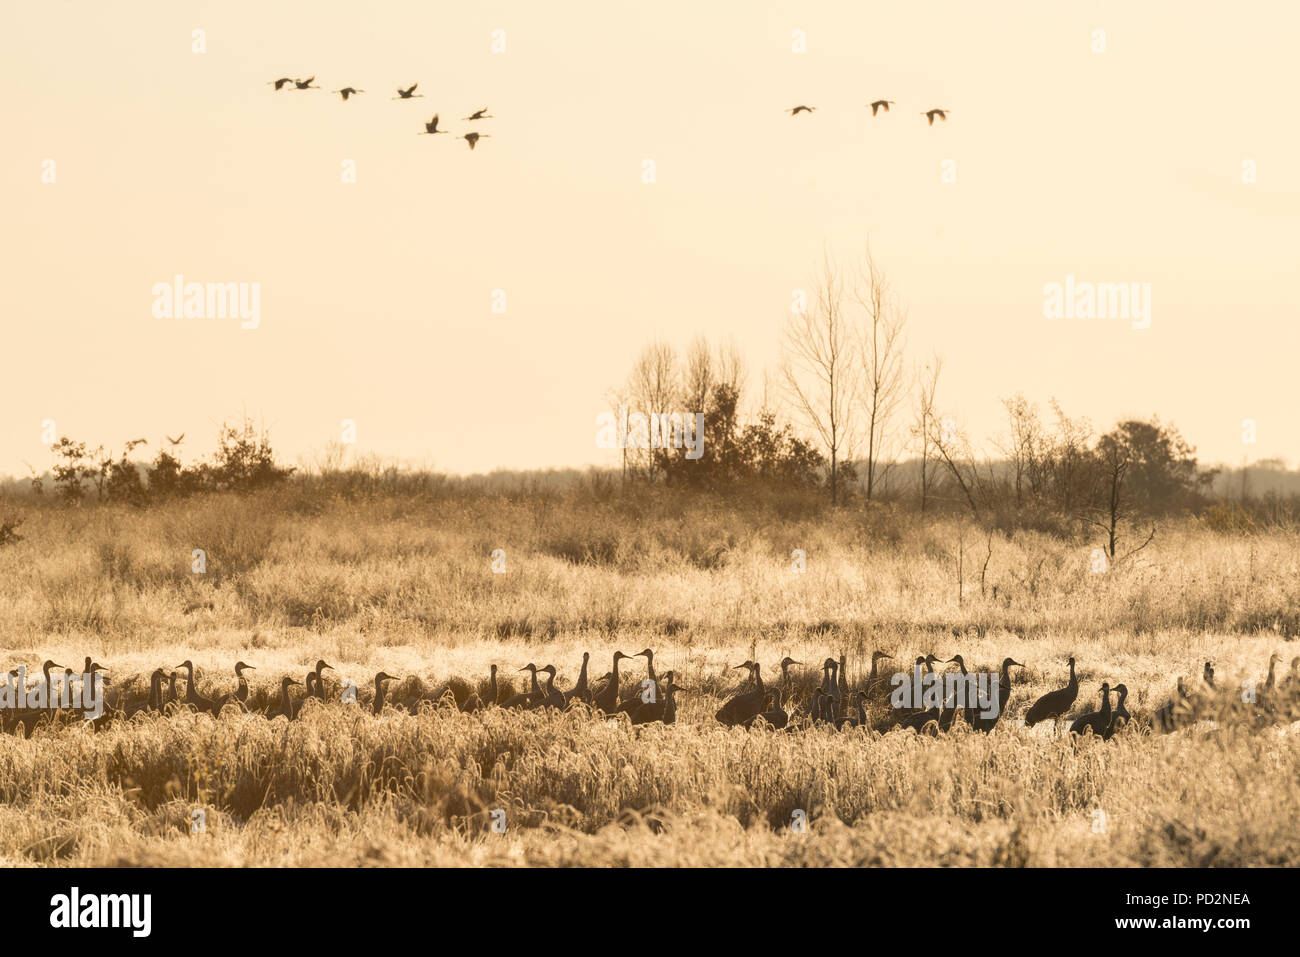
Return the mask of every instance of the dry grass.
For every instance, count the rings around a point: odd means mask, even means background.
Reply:
[[[147,672],[192,657],[209,694],[234,688],[229,666],[239,657],[256,665],[255,696],[323,656],[365,690],[377,669],[404,676],[395,697],[458,679],[480,685],[493,661],[510,674],[527,661],[556,663],[566,688],[587,649],[597,678],[613,653],[651,647],[687,688],[677,725],[638,728],[577,713],[369,713],[331,703],[292,724],[255,717],[142,717],[94,735],[84,728],[42,731],[30,740],[0,736],[0,864],[192,864],[290,866],[392,864],[694,864],[1295,865],[1300,862],[1300,754],[1297,724],[1207,721],[1173,734],[1073,742],[1020,720],[1035,696],[1062,683],[1068,654],[1080,658],[1081,707],[1106,680],[1128,684],[1132,712],[1149,714],[1212,658],[1223,685],[1263,676],[1269,654],[1300,655],[1300,543],[1293,532],[1224,536],[1189,521],[1161,529],[1154,544],[1105,576],[1088,573],[1089,540],[1065,542],[1034,533],[995,535],[981,594],[985,536],[951,518],[925,525],[887,511],[824,518],[795,502],[727,507],[701,496],[478,495],[467,492],[335,500],[291,491],[253,498],[211,497],[144,512],[106,508],[63,511],[14,502],[26,539],[0,551],[0,657],[34,670],[46,656],[75,667],[87,653],[111,666],[114,692],[143,694]],[[754,654],[767,665],[788,653],[809,662],[845,651],[855,672],[874,647],[903,659],[932,650],[989,671],[1008,654],[1027,664],[994,734],[911,735],[723,729],[711,715],[738,680],[728,667]],[[190,574],[192,549],[208,550],[209,574]],[[207,810],[206,834],[189,835],[192,808]],[[960,603],[956,570],[958,536],[967,542]],[[506,834],[490,833],[488,811],[506,810]],[[788,830],[796,808],[810,815],[808,834]],[[506,549],[507,574],[489,570],[494,548]],[[807,573],[793,573],[789,553],[807,552]],[[1106,833],[1094,833],[1095,809],[1106,812]]]

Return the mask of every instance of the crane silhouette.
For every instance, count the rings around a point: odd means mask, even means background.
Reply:
[[[292,78],[287,77],[283,77],[273,81],[268,81],[268,85],[274,85],[275,91],[279,91],[286,85],[294,82]]]
[[[174,446],[181,444],[184,438],[185,434],[183,431],[178,437],[174,438],[169,436],[165,436],[170,444]]]
[[[873,118],[877,115],[878,110],[883,108],[885,112],[890,112],[890,106],[895,104],[895,101],[891,101],[882,99],[873,102],[869,104],[872,110]]]
[[[394,100],[399,99],[406,99],[423,97],[423,94],[416,94],[414,92],[418,86],[418,82],[405,89],[398,88],[397,90],[398,96],[393,98]]]
[[[1030,708],[1026,715],[1025,722],[1028,728],[1041,721],[1052,719],[1055,728],[1060,719],[1075,701],[1078,691],[1078,684],[1075,668],[1075,657],[1070,657],[1068,661],[1070,674],[1069,681],[1065,687],[1044,694]]]
[[[441,133],[445,135],[448,131],[438,129],[439,119],[439,115],[434,113],[432,120],[424,124],[425,128],[424,132],[417,135],[432,135]]]
[[[340,94],[344,102],[346,102],[350,96],[366,92],[364,89],[357,89],[349,86],[332,92]]]
[[[792,116],[796,116],[802,112],[806,112],[810,113],[815,111],[816,108],[804,105],[799,105],[791,109],[787,110]]]
[[[320,86],[310,86],[315,79],[315,75],[305,80],[295,80],[294,82],[297,90],[313,89],[320,89]]]
[[[923,111],[922,115],[926,115],[930,126],[932,127],[936,116],[940,119],[946,122],[947,118],[947,114],[951,110],[943,109],[932,109],[928,111]]]
[[[462,118],[467,121],[473,121],[486,118],[495,118],[486,112],[488,108],[483,108],[476,111],[469,116]]]
[[[471,150],[475,148],[477,141],[481,138],[489,137],[491,134],[481,134],[477,132],[472,132],[459,137],[466,140]]]

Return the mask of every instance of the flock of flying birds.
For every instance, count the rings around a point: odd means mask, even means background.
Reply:
[[[284,77],[268,82],[278,92],[286,88],[297,91],[323,88],[312,85],[316,77],[312,76],[306,79],[299,79]],[[430,121],[424,123],[425,130],[417,135],[427,135],[448,134],[448,130],[438,128],[440,120],[439,114],[435,113]],[[397,88],[394,100],[408,100],[416,98],[423,98],[423,94],[416,93],[419,84],[415,83],[408,88]],[[490,134],[473,131],[457,137],[466,140],[471,150],[475,148],[478,141],[483,138],[489,138]],[[365,90],[348,86],[332,92],[340,95],[343,102],[347,102],[351,96],[367,92]],[[467,122],[494,118],[484,107],[463,118]]]
[[[928,120],[928,125],[932,126],[936,118],[946,122],[948,113],[952,110],[935,108],[925,111],[921,111],[921,115],[925,115]],[[896,105],[895,101],[880,99],[867,104],[871,107],[873,118],[882,110],[888,114],[892,105]],[[799,105],[785,111],[793,117],[805,112],[810,114],[815,111],[816,107],[804,105]]]

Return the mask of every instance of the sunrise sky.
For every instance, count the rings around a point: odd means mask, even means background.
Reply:
[[[999,399],[1018,391],[1107,427],[1121,416],[1172,419],[1208,462],[1300,456],[1296,361],[1300,351],[1300,141],[1294,49],[1300,10],[1294,3],[1082,2],[603,3],[69,2],[6,0],[0,18],[5,228],[0,243],[8,299],[0,369],[0,474],[50,466],[41,422],[93,445],[186,432],[187,458],[210,451],[219,422],[247,413],[270,427],[275,447],[289,463],[340,438],[340,419],[357,421],[357,451],[458,472],[615,462],[595,445],[595,417],[646,341],[735,338],[747,357],[752,387],[774,365],[792,289],[809,287],[824,248],[849,261],[869,243],[909,313],[908,362],[944,355],[940,405],[980,439],[1004,427]],[[261,283],[261,325],[241,330],[238,320],[155,318],[152,288],[179,273],[188,281]],[[1151,328],[1119,320],[1045,319],[1045,284],[1084,281],[1151,283]],[[461,118],[484,106],[494,115],[471,153]],[[315,75],[322,90],[274,92],[268,80]],[[435,111],[453,136],[416,136]],[[921,110],[951,108],[950,120],[928,128]],[[866,102],[895,99],[894,112],[873,120]],[[394,102],[395,88],[418,82],[423,98]],[[1241,443],[1245,418],[1257,420],[1258,444]],[[350,85],[367,91],[346,103],[329,91]],[[792,53],[794,30],[806,31],[807,53]],[[493,290],[506,291],[505,314],[492,313]],[[206,53],[192,53],[193,30],[203,29]],[[343,161],[355,162],[356,184],[342,182]],[[783,111],[803,102],[819,109],[793,118]],[[657,182],[643,183],[643,161],[654,160]],[[493,53],[493,30],[504,31],[505,53]]]

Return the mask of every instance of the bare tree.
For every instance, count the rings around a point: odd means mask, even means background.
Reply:
[[[903,333],[907,317],[894,300],[887,281],[868,248],[864,262],[854,286],[853,299],[864,310],[863,323],[858,329],[858,354],[862,370],[861,399],[866,422],[865,492],[867,501],[871,501],[877,484],[887,473],[890,466],[880,466],[891,437],[892,420],[906,394],[903,359]]]
[[[918,387],[914,419],[911,431],[919,453],[920,475],[920,509],[923,514],[926,510],[930,491],[934,484],[937,465],[934,461],[936,452],[932,435],[937,425],[936,410],[936,393],[942,367],[942,359],[936,352],[930,361],[917,374]]]
[[[851,459],[856,445],[855,413],[861,378],[856,352],[856,337],[846,311],[843,283],[828,253],[824,260],[822,276],[817,280],[813,307],[788,315],[783,337],[782,379],[787,393],[797,412],[818,436],[830,462],[830,488],[832,505],[838,502],[838,467],[842,459]]]
[[[633,366],[627,389],[629,395],[639,407],[636,411],[645,414],[649,419],[649,448],[645,450],[647,464],[652,467],[662,462],[665,456],[664,446],[668,437],[660,434],[661,443],[658,449],[654,448],[657,433],[661,433],[664,422],[659,416],[673,412],[673,406],[679,395],[680,380],[678,375],[676,350],[668,343],[658,339],[644,348]]]

